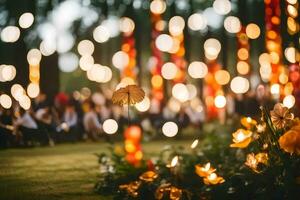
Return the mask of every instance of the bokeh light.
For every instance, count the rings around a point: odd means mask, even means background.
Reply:
[[[228,0],[215,0],[213,4],[213,7],[216,13],[220,15],[224,15],[228,14],[231,10],[231,2]]]
[[[150,11],[155,14],[160,14],[164,13],[166,9],[166,5],[165,1],[161,0],[153,0],[150,5]]]
[[[172,89],[172,96],[178,100],[178,101],[183,102],[187,101],[189,98],[189,92],[186,86],[187,85],[185,85],[181,83],[178,83],[174,85]]]
[[[239,74],[244,75],[248,74],[250,70],[250,67],[248,63],[244,61],[239,61],[237,64],[237,70]]]
[[[231,80],[231,82],[230,87],[233,92],[237,94],[241,94],[245,93],[249,90],[250,84],[248,80],[248,79],[238,76],[237,76],[235,77]]]
[[[164,124],[162,128],[162,132],[165,136],[170,137],[174,137],[178,132],[178,127],[176,123],[170,121],[165,123]]]
[[[27,88],[27,93],[30,98],[35,98],[39,95],[40,91],[40,88],[38,84],[34,83],[30,83]]]
[[[86,71],[90,69],[91,69],[94,64],[94,58],[90,55],[85,55],[81,57],[79,61],[79,65],[82,70]]]
[[[37,49],[31,49],[27,54],[27,60],[30,65],[35,66],[39,65],[39,64],[41,60],[42,56],[41,52]]]
[[[151,103],[149,98],[146,96],[145,97],[141,102],[135,104],[135,108],[140,112],[145,112],[149,110],[150,108]]]
[[[229,16],[225,18],[224,22],[224,26],[225,30],[229,32],[230,33],[238,33],[241,29],[241,23],[239,19],[240,18],[238,18],[234,16]]]
[[[215,72],[214,77],[217,83],[221,85],[225,85],[229,83],[230,79],[230,75],[228,71],[224,70],[219,70]]]
[[[7,109],[11,108],[12,104],[12,99],[7,94],[3,94],[1,95],[0,96],[0,104],[3,108]]]
[[[226,98],[222,95],[217,95],[214,100],[214,103],[217,108],[221,108],[225,107],[226,103]]]
[[[63,72],[65,72],[67,73],[75,71],[78,68],[79,60],[76,54],[70,52],[68,53],[60,54],[58,60],[59,69]]]
[[[170,62],[166,62],[168,63],[165,63],[162,67],[161,71],[162,77],[168,80],[171,80],[175,78],[178,71],[177,67],[174,63]]]
[[[23,13],[20,17],[19,20],[19,24],[21,28],[25,29],[30,27],[33,23],[34,21],[34,17],[32,13],[26,12],[27,13]]]
[[[221,44],[217,39],[211,38],[209,39],[207,39],[204,44],[205,55],[207,59],[212,60],[216,59],[221,49]]]
[[[195,61],[191,63],[190,64],[188,67],[188,73],[191,77],[196,79],[199,78],[203,78],[207,75],[208,71],[207,65],[205,63],[197,61]]]
[[[167,34],[162,34],[160,35],[156,38],[155,43],[156,46],[160,51],[167,52],[171,50],[173,46],[173,40],[171,36]]]
[[[117,132],[118,128],[118,123],[113,119],[108,119],[104,121],[103,124],[103,131],[108,134],[115,134]]]
[[[81,56],[88,55],[92,55],[94,51],[94,47],[95,48],[93,43],[89,40],[83,40],[81,41],[80,41],[77,47],[77,49],[79,53]]]
[[[183,33],[183,30],[185,26],[185,22],[183,18],[180,16],[174,16],[170,19],[169,24],[169,31],[171,35],[176,36],[177,36]]]
[[[18,27],[14,26],[8,26],[3,29],[2,28],[1,35],[1,39],[3,42],[12,43],[16,42],[19,39],[20,35],[20,29]]]
[[[283,105],[288,108],[290,109],[291,108],[295,105],[296,100],[294,96],[292,95],[287,95],[289,96],[285,96],[283,100]]]
[[[257,24],[251,23],[247,25],[246,28],[246,32],[247,36],[251,39],[255,39],[259,37],[260,35],[260,31],[261,33],[259,26]]]
[[[95,41],[99,43],[103,43],[109,40],[110,36],[110,33],[108,29],[104,26],[99,25],[101,26],[96,27],[93,32],[93,37]]]
[[[112,62],[115,67],[121,70],[125,68],[129,63],[129,57],[127,53],[123,51],[119,51],[115,53],[112,58]]]
[[[188,26],[191,30],[195,31],[204,30],[207,26],[207,22],[205,18],[202,14],[199,13],[195,13],[191,15],[188,19]]]

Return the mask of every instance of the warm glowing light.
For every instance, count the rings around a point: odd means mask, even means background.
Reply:
[[[115,134],[117,132],[118,128],[118,123],[113,119],[108,119],[104,121],[103,124],[103,131],[108,134]]]
[[[279,96],[280,92],[280,85],[278,84],[272,84],[270,90],[271,94],[275,96]]]
[[[110,33],[108,29],[104,26],[99,25],[101,26],[96,27],[93,32],[93,37],[95,41],[99,43],[103,43],[107,41],[108,41],[108,40],[110,37]]]
[[[164,13],[166,9],[166,5],[165,1],[161,0],[153,0],[150,5],[150,11],[155,14],[160,14]]]
[[[77,47],[77,49],[80,55],[84,56],[85,55],[92,55],[94,51],[94,47],[95,48],[93,43],[89,40],[83,40],[81,41],[80,41]]]
[[[230,145],[230,147],[241,148],[245,148],[250,144],[251,140],[252,132],[244,129],[238,129],[237,131],[232,134],[233,138],[232,141],[233,139],[233,144]]]
[[[41,52],[37,49],[31,49],[27,54],[27,60],[30,65],[35,66],[39,65],[39,64],[41,60],[42,56]]]
[[[19,23],[20,27],[24,29],[28,28],[32,25],[34,21],[34,17],[32,13],[26,12],[28,13],[24,13],[20,16],[19,21]]]
[[[129,57],[127,53],[123,51],[119,51],[115,53],[112,58],[112,62],[115,67],[121,70],[125,68],[129,63]]]
[[[216,71],[214,76],[217,83],[221,85],[225,85],[229,83],[230,79],[230,75],[228,71],[224,70],[219,70],[217,71]]]
[[[250,70],[250,67],[248,63],[244,61],[239,61],[237,64],[237,70],[239,74],[244,75],[248,74]]]
[[[270,80],[272,73],[272,69],[270,64],[263,64],[265,65],[261,65],[260,69],[260,73],[261,77],[264,82],[268,82]]]
[[[19,100],[25,93],[25,91],[22,86],[18,84],[14,84],[11,88],[11,93],[14,98],[18,101],[19,101]]]
[[[42,55],[47,56],[49,56],[53,54],[56,50],[56,45],[55,43],[43,40],[40,44],[39,49]]]
[[[204,44],[205,55],[209,60],[213,60],[216,59],[221,49],[221,44],[217,39],[211,38],[209,39],[207,39]]]
[[[225,107],[226,103],[226,99],[223,95],[219,95],[215,97],[214,102],[214,103],[217,108],[221,108]]]
[[[204,30],[207,26],[207,21],[205,17],[199,13],[195,13],[191,15],[188,19],[188,26],[191,30],[195,31]]]
[[[122,17],[120,20],[120,30],[124,33],[128,35],[129,35],[133,32],[135,28],[135,24],[133,20],[127,17]]]
[[[262,53],[259,57],[259,61],[260,65],[269,64],[270,64],[271,60],[270,55],[267,53]]]
[[[288,3],[293,5],[297,3],[297,0],[286,0]]]
[[[173,157],[173,159],[171,161],[170,167],[175,167],[178,163],[179,158],[180,157],[177,156]]]
[[[286,96],[283,100],[283,105],[288,108],[290,109],[291,108],[294,106],[296,101],[294,96],[293,95],[290,95]]]
[[[85,55],[81,57],[79,61],[79,65],[82,70],[87,71],[93,67],[94,63],[94,58],[90,55]]]
[[[20,100],[19,98],[19,103],[22,108],[26,110],[29,110],[31,106],[31,101],[29,97],[25,95],[24,94],[21,98]]]
[[[11,81],[15,78],[16,74],[16,68],[12,65],[0,65],[0,81],[2,82]]]
[[[177,66],[173,63],[172,62],[168,62],[166,63],[162,66],[161,73],[163,77],[164,78],[168,80],[171,80],[175,78],[177,74],[178,70]]]
[[[12,104],[12,99],[10,98],[11,97],[5,94],[1,94],[3,95],[0,95],[0,104],[3,108],[7,109],[11,108]]]
[[[147,97],[146,97],[140,102],[135,104],[135,108],[140,112],[145,112],[150,109],[150,107],[151,103],[149,98]]]
[[[185,22],[183,18],[179,16],[175,16],[171,18],[169,22],[169,30],[170,34],[174,36],[178,36],[178,35],[182,34],[183,30],[185,26]]]
[[[170,121],[168,122],[167,122],[163,125],[162,130],[162,132],[165,136],[170,137],[174,137],[178,132],[178,127],[176,123]]]
[[[247,36],[251,39],[255,39],[259,37],[260,35],[260,31],[261,33],[259,26],[257,24],[251,23],[247,25],[246,28],[246,32]]]
[[[151,79],[151,83],[154,88],[161,88],[163,83],[163,80],[161,76],[159,75],[154,75]]]
[[[20,35],[20,29],[18,27],[14,26],[8,26],[3,29],[2,28],[1,35],[1,39],[3,42],[12,43],[16,42],[19,39]]]
[[[224,22],[224,26],[225,30],[229,32],[230,33],[238,33],[241,29],[241,23],[239,19],[239,18],[233,16],[229,16],[225,18]]]
[[[284,73],[281,73],[279,76],[279,82],[282,84],[286,84],[287,83],[289,79],[288,80],[288,75]]]
[[[166,34],[162,34],[160,35],[156,38],[155,43],[156,46],[160,51],[167,52],[171,50],[173,46],[173,40],[171,36]]]
[[[191,77],[196,79],[199,78],[203,78],[207,75],[208,71],[207,65],[205,63],[197,61],[195,61],[191,63],[190,64],[188,68],[188,72]]]
[[[34,98],[38,96],[40,92],[40,88],[38,84],[34,83],[30,83],[27,88],[27,93],[30,98]]]
[[[176,99],[173,97],[172,96],[169,100],[167,105],[170,110],[175,113],[179,112],[181,107],[181,103]]]
[[[249,89],[250,85],[248,79],[238,76],[236,77],[234,77],[231,82],[230,87],[233,92],[239,94],[246,93]]]
[[[237,53],[239,59],[242,60],[247,60],[249,57],[249,53],[247,49],[245,48],[240,48]]]
[[[213,7],[216,13],[220,15],[224,15],[228,14],[231,10],[231,2],[228,0],[215,0],[213,4]]]
[[[194,99],[197,95],[197,89],[195,85],[191,84],[187,84],[186,87],[189,93],[189,100],[190,100]]]
[[[299,54],[296,49],[297,48],[291,47],[289,47],[285,49],[284,54],[287,60],[291,63],[295,63],[297,60],[298,58],[299,60]]]
[[[178,101],[183,102],[187,101],[189,98],[189,92],[186,86],[187,85],[185,85],[181,83],[178,83],[174,85],[172,89],[172,96],[178,100]]]

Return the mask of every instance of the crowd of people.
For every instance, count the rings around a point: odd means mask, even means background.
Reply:
[[[67,95],[63,93],[58,94],[51,102],[45,94],[41,93],[38,97],[33,100],[29,110],[25,110],[16,103],[9,109],[0,108],[0,148],[20,146],[53,145],[64,142],[74,142],[82,140],[89,140],[96,141],[102,138],[110,141],[110,137],[102,131],[102,125],[105,120],[111,118],[117,121],[120,133],[127,124],[127,109],[112,104],[110,100],[105,99],[105,95],[97,93],[98,97],[92,99],[92,95],[88,98],[77,98],[76,95]],[[203,121],[207,120],[204,112],[196,112],[189,106],[182,108],[176,113],[170,111],[168,105],[164,105],[162,112],[157,112],[157,109],[151,107],[148,112],[135,115],[136,112],[132,112],[131,123],[141,124],[142,129],[160,130],[162,125],[166,121],[171,120],[176,121],[179,128],[184,128],[192,124],[199,126]],[[227,113],[251,116],[255,116],[259,111],[259,102],[255,95],[243,97],[227,97]]]

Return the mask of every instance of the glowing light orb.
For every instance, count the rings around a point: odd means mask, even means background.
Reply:
[[[31,101],[29,97],[25,95],[24,94],[20,100],[19,98],[19,103],[21,107],[25,110],[29,110],[31,106]]]
[[[248,63],[244,61],[239,61],[237,64],[237,70],[239,74],[244,75],[248,74],[250,70],[250,67]]]
[[[15,98],[18,102],[20,98],[25,94],[25,90],[24,89],[20,84],[14,84],[11,88],[11,93],[14,98]]]
[[[19,39],[20,35],[20,29],[18,27],[14,26],[8,26],[3,29],[2,28],[1,35],[1,39],[3,42],[12,43],[16,42]]]
[[[246,35],[251,39],[255,39],[259,37],[260,35],[260,31],[261,33],[259,26],[257,24],[251,23],[247,25],[246,28]]]
[[[34,98],[38,96],[40,92],[40,88],[38,84],[34,83],[30,83],[27,88],[27,93],[30,98]]]
[[[53,42],[48,42],[50,41],[43,40],[40,44],[39,49],[42,55],[47,56],[49,56],[53,54],[56,50],[56,44]]]
[[[191,84],[187,84],[186,87],[189,93],[189,100],[191,100],[197,96],[197,89],[195,85]]]
[[[102,66],[102,67],[104,71],[104,77],[101,82],[104,83],[105,83],[109,82],[112,78],[112,71],[109,67],[105,66]]]
[[[122,17],[120,20],[120,30],[124,33],[128,35],[132,33],[133,32],[135,28],[135,24],[133,20],[127,17]]]
[[[181,83],[178,83],[174,85],[172,89],[172,96],[178,100],[178,101],[183,102],[187,101],[189,98],[189,92],[186,86],[187,85],[185,85]]]
[[[299,52],[298,54],[296,48],[292,47],[289,47],[285,49],[284,53],[285,57],[290,63],[294,63],[298,60],[300,56],[299,57]]]
[[[28,28],[32,25],[34,21],[34,17],[32,13],[26,12],[28,13],[24,13],[20,16],[19,21],[19,23],[20,27],[24,29]]]
[[[168,122],[167,122],[163,125],[162,130],[162,132],[165,136],[170,137],[174,137],[178,132],[178,127],[176,123],[170,121]]]
[[[0,104],[3,108],[7,109],[11,108],[12,104],[12,99],[10,98],[11,97],[5,94],[2,94],[0,97]]]
[[[94,63],[94,58],[90,55],[85,55],[81,57],[79,61],[79,65],[80,67],[83,71],[87,71],[93,67]]]
[[[239,18],[233,16],[229,16],[225,18],[224,22],[224,26],[225,30],[229,32],[230,33],[238,33],[241,29],[241,23],[239,19]]]
[[[207,39],[204,44],[205,55],[209,60],[213,60],[216,59],[221,49],[221,44],[217,39],[211,38],[209,39]]]
[[[295,105],[295,101],[296,101],[294,96],[293,95],[290,95],[286,96],[283,100],[283,105],[288,108],[290,109],[291,108]]]
[[[185,22],[183,18],[180,16],[174,16],[170,19],[169,24],[169,31],[171,35],[176,36],[177,36],[183,33],[183,30],[185,26]]]
[[[154,88],[158,88],[162,87],[163,81],[162,77],[159,75],[154,75],[151,79],[151,83]]]
[[[240,48],[237,53],[238,58],[241,60],[247,60],[249,57],[249,53],[247,49],[245,48]]]
[[[113,119],[108,119],[104,121],[103,124],[103,131],[108,134],[115,134],[117,132],[118,128],[118,123]]]
[[[249,89],[250,88],[250,84],[248,80],[248,79],[238,76],[236,77],[234,77],[231,81],[230,87],[233,92],[237,94],[241,94],[246,93]]]
[[[160,51],[167,52],[171,50],[173,46],[173,39],[170,35],[166,34],[162,34],[160,35],[156,38],[155,43],[156,46]]]
[[[216,13],[220,15],[224,15],[228,14],[231,10],[231,2],[227,0],[215,0],[213,4],[213,7]]]
[[[203,78],[207,75],[208,71],[207,65],[205,63],[197,61],[195,61],[191,63],[190,64],[188,68],[188,73],[191,77],[196,79],[199,78]]]
[[[171,80],[175,78],[178,71],[178,70],[177,66],[173,63],[172,62],[169,62],[165,63],[162,67],[161,71],[163,78],[168,79],[166,80]]]
[[[147,112],[145,111],[149,110],[151,103],[150,104],[150,99],[147,97],[145,97],[142,101],[136,104],[135,103],[135,108],[140,112]]]
[[[99,25],[101,26],[96,27],[93,32],[93,37],[95,41],[99,43],[103,43],[109,40],[110,36],[110,33],[108,29],[104,26]]]
[[[11,81],[15,78],[16,74],[16,68],[12,65],[0,65],[0,81],[2,82]]]
[[[39,64],[41,60],[42,56],[41,52],[37,49],[31,49],[27,54],[27,60],[30,65],[34,66],[39,65]]]
[[[270,90],[271,94],[274,95],[279,95],[280,93],[280,85],[278,84],[272,84]]]
[[[214,76],[217,83],[221,85],[225,85],[229,83],[230,79],[230,75],[228,71],[224,70],[219,70],[215,72]]]
[[[76,54],[69,52],[70,53],[65,53],[60,55],[58,59],[58,61],[59,69],[63,72],[69,73],[74,71],[78,68],[79,60]]]
[[[153,0],[150,5],[150,11],[155,14],[160,14],[164,13],[166,9],[166,5],[165,1],[161,0]]]
[[[214,102],[215,106],[218,108],[224,108],[226,104],[226,99],[223,95],[219,95],[215,97]]]
[[[84,56],[85,55],[92,55],[94,51],[95,48],[93,43],[89,40],[84,40],[80,41],[77,47],[77,49],[80,55]]]
[[[127,53],[123,51],[119,51],[115,53],[112,58],[112,62],[115,67],[121,70],[125,68],[129,63],[129,57]]]
[[[205,17],[199,13],[195,13],[191,15],[188,19],[188,26],[191,30],[195,31],[204,30],[206,27],[207,29],[207,21]]]

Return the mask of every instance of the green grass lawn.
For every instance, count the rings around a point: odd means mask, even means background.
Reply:
[[[102,199],[110,199],[98,195],[93,192],[94,183],[96,182],[98,173],[98,165],[95,153],[107,152],[107,144],[103,142],[96,143],[88,143],[68,144],[58,145],[54,147],[45,147],[21,149],[16,149],[0,150],[0,200],[32,200],[81,199],[87,200]],[[189,145],[191,141],[176,141],[167,139],[163,141],[148,142],[143,145],[145,153],[153,154],[157,153],[166,145],[172,143],[172,145]]]

